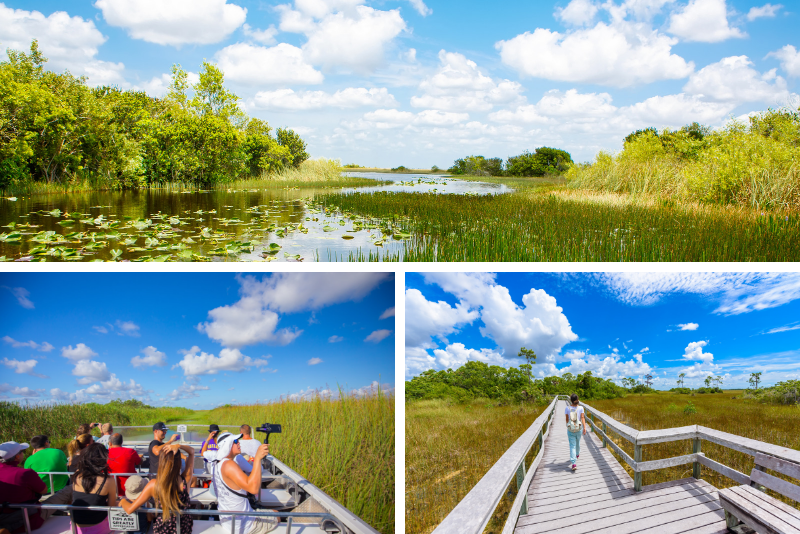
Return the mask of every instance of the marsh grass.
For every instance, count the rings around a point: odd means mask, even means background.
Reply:
[[[317,396],[309,400],[284,400],[268,404],[227,406],[214,409],[206,415],[207,421],[222,425],[238,425],[247,423],[254,427],[263,423],[277,423],[282,425],[283,433],[270,436],[270,452],[383,534],[394,532],[395,512],[395,427],[394,423],[395,403],[393,396],[386,396],[379,391],[366,397],[358,397],[342,394],[336,400],[327,400]],[[253,432],[253,437],[262,441],[266,435]]]
[[[443,520],[494,464],[543,411],[545,407],[532,405],[498,406],[496,402],[480,399],[462,404],[455,404],[442,400],[429,400],[406,403],[406,491],[406,533],[429,534]],[[487,532],[500,532],[516,495],[515,491],[506,495],[487,528]],[[537,451],[531,451],[526,462],[528,466]]]
[[[632,395],[618,399],[592,401],[587,404],[639,431],[672,428],[696,424],[737,435],[800,451],[800,410],[799,406],[771,405],[743,400],[740,391],[726,391],[721,394],[699,395],[692,396],[663,392],[658,394]],[[702,452],[710,458],[749,476],[754,464],[752,456],[702,440]],[[643,445],[642,460],[647,461],[679,456],[693,453],[691,440]],[[642,473],[643,486],[675,480],[692,476],[692,464]],[[707,468],[702,467],[702,478],[720,489],[740,484]],[[633,458],[633,444],[611,432],[610,436],[617,445]],[[800,504],[770,491],[771,495],[800,509]],[[633,470],[610,449],[622,466],[633,476]],[[685,413],[693,411],[684,409],[690,403],[695,407],[695,413]]]

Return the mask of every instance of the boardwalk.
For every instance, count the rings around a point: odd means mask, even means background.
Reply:
[[[574,472],[570,469],[568,440],[564,414],[565,402],[559,401],[555,411],[551,430],[546,440],[542,460],[527,491],[528,514],[520,515],[514,534],[557,533],[627,534],[645,532],[666,534],[688,532],[699,534],[727,533],[724,514],[720,507],[716,488],[704,481],[691,478],[645,487],[642,492],[635,493],[633,480],[591,431],[582,438],[578,469]]]

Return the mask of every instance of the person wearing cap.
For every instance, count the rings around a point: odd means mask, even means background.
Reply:
[[[63,451],[56,449],[50,447],[50,441],[48,436],[42,435],[32,437],[31,442],[32,454],[25,460],[24,467],[27,469],[32,469],[38,473],[55,472],[67,472],[67,458]],[[46,493],[53,493],[62,489],[67,483],[70,478],[66,475],[52,475],[54,488],[50,489],[50,476],[47,474],[40,474],[39,476],[46,486]]]
[[[113,427],[111,423],[104,423],[101,427],[102,436],[94,441],[97,443],[101,443],[107,448],[109,448],[110,440],[111,436],[113,432]]]
[[[150,443],[148,448],[149,458],[149,469],[150,473],[158,473],[159,458],[159,454],[163,447],[170,445],[175,441],[179,439],[180,434],[173,434],[167,442],[163,441],[169,428],[162,422],[157,422],[153,427],[154,438]]]
[[[131,502],[136,501],[144,489],[147,484],[148,480],[138,475],[127,477],[124,487],[124,498]],[[130,532],[129,534],[147,534],[154,516],[152,513],[141,512],[137,512],[139,523],[139,530]],[[150,499],[142,506],[147,507],[153,507],[154,502]]]
[[[220,432],[219,426],[215,424],[211,424],[209,427],[209,435],[207,439],[202,442],[200,453],[206,463],[209,461],[206,457],[206,452],[210,451],[209,458],[214,459],[218,446],[215,438]]]
[[[12,504],[32,503],[37,504],[41,495],[45,493],[47,487],[35,471],[19,466],[24,463],[25,456],[23,451],[29,448],[29,444],[11,441],[0,444],[0,502]],[[29,516],[31,530],[39,529],[44,521],[40,514],[33,512]],[[15,509],[3,508],[0,513],[5,514],[14,513]]]
[[[108,452],[108,464],[110,473],[134,473],[137,466],[142,464],[142,456],[137,453],[134,449],[123,447],[123,436],[118,433],[114,433],[111,437]],[[118,495],[124,494],[124,486],[128,478],[123,476],[117,477],[118,487]]]
[[[212,477],[214,489],[217,496],[219,510],[249,512],[254,511],[248,498],[248,494],[260,495],[262,476],[262,459],[269,455],[269,444],[263,444],[258,447],[252,466],[252,470],[248,476],[234,460],[237,455],[241,455],[241,447],[239,441],[243,435],[234,436],[228,432],[218,437],[218,447],[217,455],[212,467]],[[259,517],[237,516],[234,534],[264,534],[277,528],[279,520],[274,517]],[[233,532],[231,522],[234,516],[220,514],[220,521],[224,532]]]

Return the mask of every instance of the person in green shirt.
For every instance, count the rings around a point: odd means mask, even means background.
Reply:
[[[67,472],[67,458],[62,450],[50,448],[50,442],[48,436],[40,435],[31,438],[31,446],[33,453],[25,461],[24,467],[39,473],[50,472]],[[53,475],[53,484],[55,487],[54,491],[60,491],[67,483],[68,479],[68,475]],[[50,487],[50,475],[45,474],[41,474],[40,477],[45,483],[48,493],[53,493]]]

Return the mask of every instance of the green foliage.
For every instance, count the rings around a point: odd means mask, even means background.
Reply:
[[[404,172],[409,170],[408,168],[402,165],[399,166],[391,169],[391,171],[398,172]]]
[[[683,387],[679,387],[677,388],[673,388],[669,390],[670,392],[682,394],[688,394],[692,393],[690,388]]]
[[[789,380],[780,382],[771,387],[759,389],[749,389],[744,392],[743,398],[769,404],[800,405],[800,380]]]
[[[536,149],[534,153],[526,152],[518,156],[508,158],[506,165],[506,174],[514,176],[543,176],[546,174],[561,174],[569,169],[574,163],[569,153],[563,150],[546,147],[541,147]]]
[[[364,167],[354,163],[349,163],[351,164],[346,164],[342,166],[345,168],[364,168]]]
[[[486,158],[483,156],[467,156],[467,157],[455,160],[454,165],[447,172],[458,175],[483,176],[503,176],[503,163],[501,158]]]
[[[505,368],[476,361],[470,361],[455,370],[438,371],[428,370],[406,382],[406,400],[439,399],[449,399],[462,402],[477,398],[495,399],[510,402],[522,401],[545,402],[555,394],[567,395],[575,393],[584,400],[614,398],[624,395],[625,389],[618,386],[611,381],[595,377],[589,371],[577,376],[567,373],[561,377],[553,376],[531,381],[528,372],[529,364],[524,364],[517,368]]]
[[[694,391],[699,394],[704,394],[721,393],[723,392],[721,388],[717,387],[701,387]]]
[[[197,84],[189,84],[187,72],[175,64],[169,92],[162,100],[150,97],[143,92],[125,91],[111,87],[89,88],[84,78],[76,78],[68,72],[59,74],[45,70],[46,61],[34,40],[28,53],[8,50],[8,61],[0,62],[0,190],[24,191],[36,183],[61,184],[89,183],[95,188],[115,189],[134,188],[170,182],[181,182],[208,185],[279,170],[287,166],[297,167],[308,158],[304,141],[292,130],[279,129],[274,139],[266,122],[247,118],[238,105],[239,97],[225,87],[223,73],[213,64],[204,61]]]
[[[689,415],[696,414],[697,410],[694,404],[690,401],[689,400],[683,410],[684,414]]]
[[[436,172],[440,171],[440,169],[437,165],[433,165],[431,168],[431,172]]]

